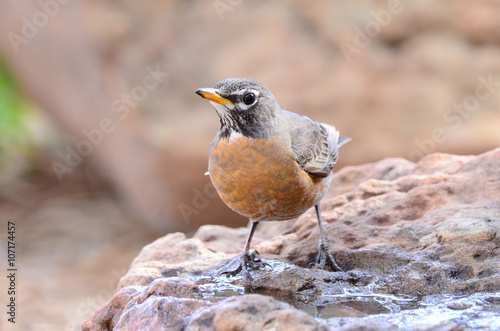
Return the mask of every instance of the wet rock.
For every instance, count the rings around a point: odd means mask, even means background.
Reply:
[[[195,312],[205,305],[205,301],[185,298],[178,298],[167,296],[154,296],[141,303],[132,300],[125,308],[115,328],[118,330],[179,330],[183,327],[185,320]]]
[[[466,303],[457,302],[453,302],[449,304],[448,303],[447,308],[455,310],[464,310],[469,308],[473,305]]]
[[[273,299],[272,297],[253,294],[231,298],[205,309],[201,309],[188,319],[186,330],[275,330],[283,329],[288,330],[326,330],[325,325],[306,313],[298,311],[290,305]]]
[[[109,303],[98,310],[84,325],[84,330],[162,328],[195,330],[272,329],[322,330],[329,329],[358,330],[396,329],[416,325],[423,330],[451,330],[466,325],[473,327],[487,325],[499,310],[500,274],[500,148],[478,156],[431,155],[414,164],[405,160],[391,159],[372,164],[345,168],[335,174],[331,193],[322,204],[322,213],[332,252],[344,272],[331,272],[306,268],[315,259],[319,234],[314,213],[311,209],[295,222],[278,222],[266,224],[257,230],[258,239],[254,246],[268,265],[252,271],[253,282],[242,275],[233,277],[219,276],[221,266],[243,248],[247,230],[210,226],[202,227],[192,239],[178,233],[169,234],[144,248],[120,282],[119,291]],[[432,323],[422,317],[432,315]]]

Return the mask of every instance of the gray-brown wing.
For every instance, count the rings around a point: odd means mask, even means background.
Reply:
[[[340,137],[338,132],[334,127],[327,124],[321,124],[307,117],[295,114],[296,113],[286,112],[289,122],[289,131],[291,135],[292,149],[296,156],[296,161],[303,170],[313,175],[320,177],[326,177],[331,173],[338,158],[338,147],[350,140],[350,138],[344,137]]]

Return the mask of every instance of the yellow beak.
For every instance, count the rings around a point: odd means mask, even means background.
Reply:
[[[202,97],[210,101],[212,101],[225,106],[226,105],[231,105],[235,106],[233,102],[227,99],[220,96],[220,93],[218,89],[208,88],[201,88],[195,91],[195,93],[196,93]]]

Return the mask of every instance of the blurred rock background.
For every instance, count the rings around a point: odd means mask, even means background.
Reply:
[[[200,1],[79,1],[66,0],[8,1],[0,2],[0,197],[1,241],[5,244],[7,220],[16,222],[19,269],[19,328],[29,330],[73,330],[99,306],[111,297],[120,276],[143,245],[170,231],[194,232],[200,224],[246,225],[246,221],[231,211],[216,197],[206,175],[208,147],[220,124],[212,107],[193,93],[198,87],[210,87],[227,77],[247,77],[263,82],[273,92],[282,107],[334,125],[354,140],[342,150],[338,168],[398,156],[414,161],[431,152],[477,154],[500,146],[500,2],[492,0],[422,1],[279,1],[275,2],[230,0]]]

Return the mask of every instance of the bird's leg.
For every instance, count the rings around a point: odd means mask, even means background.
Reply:
[[[318,222],[320,230],[320,238],[318,246],[318,255],[316,261],[316,266],[322,269],[329,269],[333,271],[343,271],[337,264],[329,250],[329,245],[327,236],[323,227],[320,212],[319,203],[315,205],[316,215],[317,213]]]
[[[250,232],[247,238],[244,250],[241,254],[234,259],[230,261],[228,265],[224,265],[224,267],[228,266],[230,269],[235,263],[237,267],[232,270],[227,270],[220,273],[219,272],[219,276],[224,275],[234,276],[243,271],[246,276],[251,280],[253,280],[251,276],[249,271],[269,264],[261,261],[258,257],[258,252],[255,250],[250,251],[249,249],[252,238],[255,231],[259,222],[252,221]]]

